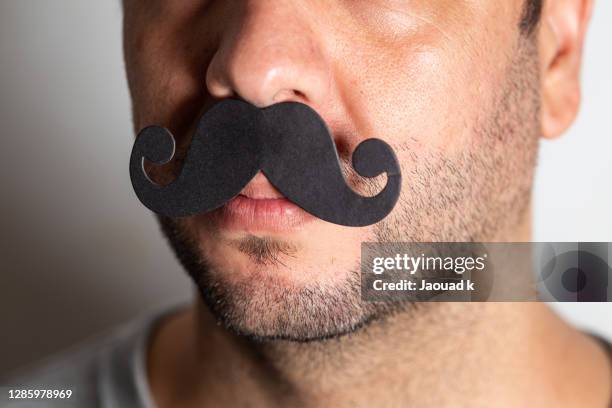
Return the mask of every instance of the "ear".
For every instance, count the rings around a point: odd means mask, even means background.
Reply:
[[[539,35],[539,44],[541,71],[541,83],[542,105],[541,116],[542,135],[546,138],[556,138],[569,128],[575,119],[579,110],[581,96],[580,77],[582,54],[586,31],[593,7],[593,0],[550,0],[545,2]]]

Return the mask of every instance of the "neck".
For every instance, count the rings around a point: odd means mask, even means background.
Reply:
[[[234,335],[216,324],[206,308],[198,302],[194,308],[168,321],[156,335],[150,350],[149,377],[155,399],[160,407],[176,406],[176,398],[188,396],[194,406],[202,404],[239,406],[250,403],[256,406],[354,406],[355,401],[364,406],[395,406],[407,401],[414,406],[452,407],[459,401],[467,406],[492,404],[499,407],[530,406],[605,406],[609,393],[609,370],[602,352],[589,339],[568,327],[542,304],[528,303],[438,303],[426,304],[375,323],[353,334],[321,342],[295,343],[280,341],[256,343]],[[577,390],[586,390],[582,396]]]
[[[236,335],[219,326],[200,300],[193,307],[162,322],[151,340],[148,359],[148,375],[153,397],[159,407],[224,406],[403,406],[407,404],[420,407],[490,406],[503,407],[530,406],[607,406],[610,396],[610,367],[604,353],[592,340],[566,325],[542,303],[422,303],[410,306],[404,311],[372,323],[354,333],[337,338],[309,343],[281,341],[256,342]],[[506,241],[527,241],[530,234],[520,232]]]

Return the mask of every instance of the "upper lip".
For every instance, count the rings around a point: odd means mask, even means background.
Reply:
[[[269,181],[264,174],[260,170],[255,176],[245,187],[239,194],[248,198],[253,199],[261,200],[272,199],[283,199],[285,198]]]

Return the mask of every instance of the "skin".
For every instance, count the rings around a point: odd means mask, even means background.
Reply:
[[[178,137],[179,153],[188,148],[188,136],[199,114],[215,100],[237,96],[261,107],[284,101],[298,101],[312,106],[328,123],[343,160],[366,137],[378,136],[394,147],[406,176],[399,204],[387,220],[367,228],[347,228],[319,221],[284,231],[225,230],[206,215],[179,220],[161,220],[166,232],[201,293],[193,306],[162,321],[151,340],[148,361],[149,387],[158,406],[397,406],[436,407],[455,406],[605,406],[610,394],[610,374],[603,353],[593,342],[564,324],[542,304],[426,304],[396,308],[362,303],[354,286],[362,241],[529,241],[531,232],[530,198],[539,137],[557,138],[574,120],[579,106],[581,53],[592,2],[587,0],[560,0],[545,3],[541,23],[529,36],[518,29],[524,7],[517,1],[374,0],[330,1],[217,1],[185,0],[180,2],[125,0],[125,57],[136,131],[150,124],[166,126]],[[152,170],[159,181],[171,180],[180,167],[180,162]]]

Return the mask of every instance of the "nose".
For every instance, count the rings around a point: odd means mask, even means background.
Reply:
[[[206,84],[209,94],[216,98],[239,97],[259,107],[263,107],[285,101],[297,101],[316,106],[324,102],[330,89],[330,70],[325,58],[324,45],[321,37],[314,28],[317,16],[304,3],[292,0],[244,0],[231,2],[234,8],[239,4],[240,10],[235,13],[226,29],[221,35],[219,46],[208,67],[206,78]]]

